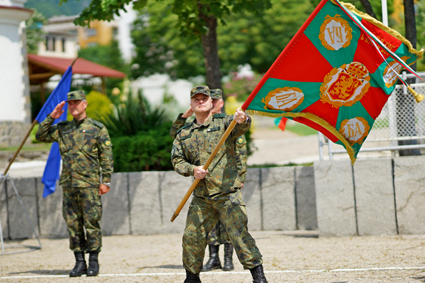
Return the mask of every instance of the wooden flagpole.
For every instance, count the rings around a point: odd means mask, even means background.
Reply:
[[[237,121],[233,120],[221,138],[203,167],[204,170],[207,170],[212,161],[217,153],[228,137],[235,126]],[[172,223],[178,215],[192,193],[195,189],[200,180],[201,179],[195,179],[191,186],[183,198],[181,202],[175,211],[171,219]]]
[[[22,148],[24,144],[31,132],[34,127],[38,122],[39,121],[34,120],[29,130],[18,148],[14,155],[10,161],[3,174],[4,175],[6,175],[12,164],[16,158]],[[73,61],[71,64],[71,68],[72,67],[78,58],[78,55]]]

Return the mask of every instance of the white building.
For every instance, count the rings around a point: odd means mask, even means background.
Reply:
[[[20,144],[30,126],[31,120],[31,116],[28,73],[26,47],[25,22],[31,15],[33,11],[22,7],[27,0],[0,0],[0,146],[15,146]]]

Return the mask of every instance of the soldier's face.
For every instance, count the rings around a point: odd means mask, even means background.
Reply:
[[[212,114],[214,114],[221,113],[221,108],[223,107],[224,103],[222,99],[212,99],[212,104],[214,108],[213,107]]]
[[[76,119],[77,119],[86,112],[85,111],[85,110],[87,106],[87,101],[79,100],[69,100],[68,103],[68,107],[71,115]]]
[[[192,109],[195,113],[199,113],[211,111],[213,107],[212,105],[212,101],[210,96],[203,94],[195,94],[191,99],[191,105]]]

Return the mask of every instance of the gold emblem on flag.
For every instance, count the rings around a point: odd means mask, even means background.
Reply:
[[[304,95],[301,89],[294,87],[285,87],[281,88],[278,88],[269,92],[266,97],[261,100],[265,104],[264,109],[276,110],[283,111],[291,111],[297,107],[302,103],[304,99]]]
[[[391,61],[386,67],[383,74],[383,79],[387,88],[392,87],[396,82],[398,78],[397,74],[401,74],[400,73],[403,67],[401,64],[396,61]],[[404,56],[400,58],[405,62],[411,57]]]
[[[362,98],[367,92],[370,86],[370,76],[366,67],[362,64],[358,62],[353,62],[349,64],[344,64],[337,68],[333,68],[325,77],[320,89],[320,96],[322,101],[328,103],[337,108],[343,106],[351,106]]]
[[[334,51],[341,49],[339,48],[344,48],[349,46],[352,39],[352,29],[347,21],[340,17],[337,13],[334,17],[327,15],[325,19],[320,28],[319,38],[322,44],[326,49]]]
[[[361,117],[355,117],[355,118],[343,120],[340,126],[339,132],[344,136],[351,145],[352,146],[353,146],[355,142],[361,145],[368,134],[370,129],[370,127],[366,119],[365,119]]]

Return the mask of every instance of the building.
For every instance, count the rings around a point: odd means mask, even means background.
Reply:
[[[30,18],[32,11],[23,7],[27,0],[0,0],[0,100],[0,146],[4,147],[17,146],[21,143],[30,126],[31,120],[31,106],[30,99],[26,47],[25,21]]]

